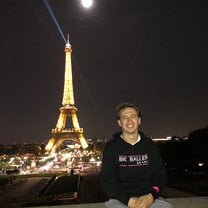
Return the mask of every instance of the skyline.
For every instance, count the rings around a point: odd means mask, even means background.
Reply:
[[[102,138],[109,138],[115,132],[119,130],[115,118],[115,107],[119,102],[126,101],[135,102],[141,108],[142,118],[141,130],[148,136],[156,137],[171,136],[187,136],[191,131],[208,126],[208,99],[206,95],[208,90],[206,50],[208,29],[205,24],[208,10],[207,2],[203,1],[191,3],[187,0],[170,2],[156,1],[141,1],[133,0],[129,2],[122,0],[103,1],[97,0],[92,9],[85,10],[80,6],[79,2],[74,0],[61,2],[57,0],[49,1],[62,32],[65,37],[69,34],[72,47],[72,64],[75,105],[78,109],[77,113],[80,127],[84,129],[84,137],[89,138],[95,137]],[[0,6],[0,22],[2,29],[0,36],[1,46],[0,50],[1,58],[0,62],[1,74],[0,88],[1,98],[0,110],[1,116],[1,143],[48,142],[51,136],[51,130],[56,126],[63,95],[65,54],[64,50],[65,44],[64,40],[42,0],[21,0],[20,2],[4,0]]]

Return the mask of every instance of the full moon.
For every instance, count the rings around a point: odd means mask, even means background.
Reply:
[[[90,8],[93,4],[93,0],[81,0],[82,6],[86,8]]]

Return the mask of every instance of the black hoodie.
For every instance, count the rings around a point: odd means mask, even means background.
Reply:
[[[153,195],[154,199],[158,198],[161,192],[164,187],[166,179],[166,175],[163,163],[160,156],[157,148],[155,144],[141,132],[139,132],[141,139],[139,142],[134,145],[132,145],[124,141],[120,136],[122,132],[118,132],[120,133],[114,134],[113,139],[106,143],[103,154],[101,177],[101,182],[103,190],[107,194],[109,198],[116,199],[122,202],[127,205],[130,197],[135,196],[141,196],[150,193]]]

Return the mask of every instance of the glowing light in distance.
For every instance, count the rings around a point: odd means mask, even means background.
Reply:
[[[204,163],[203,162],[199,162],[198,165],[199,167],[203,167],[204,165]]]
[[[81,0],[82,6],[86,8],[90,8],[93,4],[93,0]]]

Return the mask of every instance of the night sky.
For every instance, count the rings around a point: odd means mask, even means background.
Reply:
[[[84,128],[84,134],[86,138],[104,138],[109,137],[119,129],[115,119],[115,107],[119,102],[126,101],[134,102],[141,108],[142,120],[141,130],[148,136],[156,137],[171,136],[187,136],[191,131],[208,126],[208,30],[208,0],[169,0],[95,0],[94,6],[89,10],[82,8],[79,0],[48,0],[65,38],[69,32],[72,49],[72,60],[75,101],[80,127]],[[0,7],[0,73],[0,143],[47,142],[51,136],[51,129],[55,128],[62,103],[64,76],[65,52],[64,53],[65,42],[45,5],[43,0],[1,0]]]

